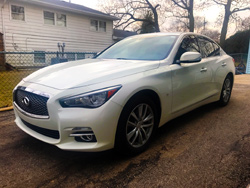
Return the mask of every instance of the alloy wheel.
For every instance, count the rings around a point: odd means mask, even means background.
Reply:
[[[131,112],[127,121],[126,126],[126,137],[128,142],[132,147],[137,148],[143,146],[149,139],[152,133],[154,126],[154,114],[152,109],[148,104],[144,103],[136,106]]]
[[[223,88],[223,101],[226,102],[229,100],[231,92],[231,82],[229,78],[227,78],[224,83]]]

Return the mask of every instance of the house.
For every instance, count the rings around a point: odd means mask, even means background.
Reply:
[[[137,35],[137,32],[134,32],[123,30],[114,29],[113,32],[113,42],[117,42],[125,38],[130,36]]]
[[[58,43],[64,43],[66,51],[80,51],[96,52],[101,50],[113,43],[112,39],[113,29],[113,20],[117,19],[117,18],[89,8],[79,5],[57,0],[0,0],[1,12],[0,27],[0,31],[3,35],[4,39],[4,46],[6,51],[58,51]]]
[[[58,51],[58,43],[65,44],[65,51],[99,51],[112,44],[113,22],[116,18],[98,11],[79,5],[57,0],[1,0],[1,16],[0,14],[1,19],[0,30],[4,38],[4,46],[6,51]]]
[[[116,20],[117,18],[93,9],[88,8],[84,6],[58,0],[0,0],[0,41],[1,45],[5,51],[22,52],[33,52],[58,51],[58,47],[64,46],[65,52],[97,52],[101,51],[113,43],[112,37],[113,31],[113,20]],[[34,63],[37,61],[44,62],[45,58],[42,54],[34,55]]]

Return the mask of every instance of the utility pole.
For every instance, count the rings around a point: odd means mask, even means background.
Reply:
[[[207,23],[209,23],[205,20],[205,16],[204,18],[204,23],[203,21],[204,26],[203,30],[205,31],[206,27],[205,29]]]

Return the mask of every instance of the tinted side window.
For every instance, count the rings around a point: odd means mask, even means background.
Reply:
[[[200,52],[199,46],[197,40],[194,36],[188,36],[184,38],[179,48],[175,58],[175,62],[178,62],[179,61],[182,54],[186,52]]]
[[[220,47],[215,43],[213,43],[215,51],[214,54],[215,56],[220,55]]]
[[[201,51],[201,53],[203,58],[208,57],[214,56],[214,52],[215,52],[213,43],[205,38],[201,37],[198,38]]]

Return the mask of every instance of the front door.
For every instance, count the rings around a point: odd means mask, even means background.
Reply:
[[[198,41],[195,36],[186,36],[183,40],[176,55],[174,62],[177,63],[170,65],[171,71],[173,91],[172,109],[172,113],[174,113],[191,106],[205,99],[209,91],[209,87],[207,87],[207,83],[211,82],[212,77],[210,68],[208,63],[204,59],[197,63],[178,63],[179,60],[182,54],[186,52],[200,52]]]
[[[207,83],[209,83],[211,79],[211,75],[209,73],[209,69],[208,65],[206,61],[202,61],[198,63],[187,63],[179,65],[171,65],[172,75],[173,96],[172,107],[172,112],[174,113],[191,106],[205,99],[209,88],[207,87]]]

